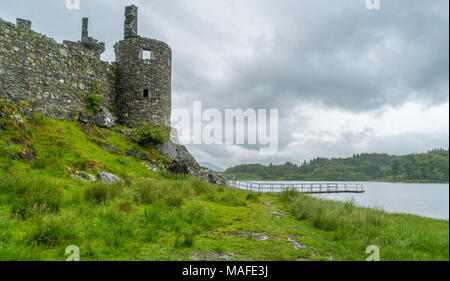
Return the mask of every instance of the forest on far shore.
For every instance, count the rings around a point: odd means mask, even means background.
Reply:
[[[296,180],[319,181],[388,181],[396,182],[398,181],[407,182],[449,182],[449,151],[444,149],[434,149],[426,153],[416,154],[412,154],[401,156],[394,156],[382,153],[368,153],[356,154],[348,158],[316,158],[309,161],[305,161],[300,165],[288,162],[282,165],[272,165],[266,166],[259,164],[248,164],[236,166],[228,169],[223,173],[230,179],[245,180],[275,180],[292,181]]]

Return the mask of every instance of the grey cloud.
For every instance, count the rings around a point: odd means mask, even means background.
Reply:
[[[201,99],[205,108],[280,108],[280,150],[291,149],[292,134],[306,127],[308,119],[291,119],[293,110],[301,103],[322,103],[325,107],[358,112],[379,109],[386,105],[397,106],[409,101],[418,101],[426,106],[448,102],[449,77],[449,2],[445,0],[426,1],[418,0],[381,1],[382,8],[378,12],[365,9],[363,0],[282,0],[215,1],[207,0],[155,0],[151,1],[101,0],[91,1],[81,0],[81,11],[70,11],[65,8],[65,0],[30,1],[16,0],[0,2],[1,17],[12,22],[17,17],[32,19],[34,30],[59,40],[79,40],[82,16],[90,17],[90,35],[108,44],[103,59],[114,61],[113,44],[123,37],[123,10],[125,5],[134,4],[139,6],[139,33],[144,36],[160,39],[168,43],[173,51],[173,108],[191,107],[193,99]],[[369,135],[354,137],[344,134],[342,142],[335,144],[317,141],[299,151],[309,150],[312,156],[352,155],[358,146],[377,151],[397,152],[416,151],[435,144],[447,144],[441,140],[415,135],[415,142],[397,138],[374,138]],[[193,155],[231,163],[239,160],[239,155],[231,155],[223,146],[197,146]],[[306,157],[304,153],[293,158]],[[363,141],[372,144],[365,147]],[[246,147],[254,151],[258,147]]]
[[[263,53],[235,63],[232,78],[215,88],[217,97],[226,93],[235,93],[237,101],[241,101],[240,97],[245,96],[248,104],[262,103],[266,106],[277,105],[287,110],[293,105],[304,100],[319,100],[328,106],[357,111],[376,108],[389,104],[398,105],[408,100],[426,97],[436,104],[445,101],[448,97],[448,34],[448,15],[437,16],[436,11],[430,12],[430,8],[424,10],[424,2],[411,1],[391,8],[388,4],[377,14],[350,4],[347,11],[339,7],[334,10],[327,10],[325,5],[305,12],[312,12],[317,16],[305,27],[298,28],[296,25],[302,26],[302,6],[297,4],[283,16],[289,17],[299,13],[298,19],[290,24],[277,26],[278,22],[274,18],[274,23],[277,36],[269,55]],[[368,54],[378,48],[379,52],[372,61],[367,58]],[[431,4],[436,9],[442,9],[439,5]],[[444,6],[449,4],[439,2]]]

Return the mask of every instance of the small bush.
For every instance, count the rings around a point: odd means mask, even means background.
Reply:
[[[279,194],[281,201],[285,203],[291,203],[293,199],[295,199],[299,194],[299,193],[292,189],[289,189]]]
[[[183,221],[193,226],[194,230],[199,231],[203,229],[209,229],[215,225],[216,221],[215,217],[210,212],[206,207],[198,205],[188,205],[183,207],[177,211],[177,216],[181,217]]]
[[[118,209],[124,212],[132,212],[134,211],[134,207],[132,202],[128,201],[122,201],[124,202],[119,202],[118,207]]]
[[[14,165],[14,161],[10,158],[6,158],[2,157],[0,159],[0,170],[2,170],[8,173]],[[2,188],[0,184],[0,189],[1,189]],[[2,191],[0,190],[0,194]]]
[[[190,176],[186,174],[179,173],[175,173],[165,170],[164,170],[160,172],[160,174],[164,179],[179,180],[185,180],[189,178],[190,178]]]
[[[12,238],[13,237],[11,231],[10,232],[11,227],[10,223],[12,222],[5,217],[0,216],[0,245],[4,243],[9,242]]]
[[[22,219],[25,219],[37,213],[54,213],[58,212],[60,208],[62,195],[61,194],[57,187],[53,186],[49,183],[33,180],[29,181],[25,180],[18,180],[14,190],[10,197],[11,205],[11,212],[15,215]]]
[[[157,194],[157,191],[155,187],[157,184],[153,182],[139,181],[138,182],[134,182],[131,186],[131,187],[134,191],[134,193],[133,193],[135,201],[145,204],[150,204],[154,202],[154,201],[157,197],[156,192]]]
[[[149,223],[156,227],[158,227],[162,226],[163,218],[165,213],[166,213],[164,209],[163,211],[163,206],[159,204],[155,204],[146,209],[144,213],[144,217],[147,223]]]
[[[32,115],[31,121],[33,125],[38,126],[45,126],[50,124],[51,122],[49,118],[45,116],[43,116],[38,112],[34,112]]]
[[[323,208],[320,207],[318,208],[313,209],[309,215],[314,226],[318,228],[326,231],[330,231],[338,229],[338,228],[342,222],[342,218],[338,213],[333,210],[327,210]]]
[[[102,98],[100,95],[96,94],[90,94],[88,97],[88,108],[92,111],[98,111],[100,108],[102,102]]]
[[[381,226],[385,224],[386,224],[386,218],[383,214],[382,210],[367,210],[363,219],[363,220],[367,225],[371,225],[377,227]]]
[[[157,125],[153,123],[148,123],[142,122],[144,123],[139,123],[136,127],[136,141],[138,144],[143,146],[148,145],[156,145],[164,143],[170,139],[170,127],[167,126]]]
[[[134,191],[135,200],[141,203],[147,204],[151,204],[157,202],[161,202],[168,206],[173,207],[177,207],[182,205],[184,201],[192,198],[195,194],[194,190],[188,184],[176,183],[163,183],[155,181],[138,181],[131,185],[131,187]]]
[[[19,179],[18,177],[9,175],[4,175],[6,176],[1,175],[0,178],[0,194],[7,194],[11,192],[15,189],[15,187],[19,185],[21,183],[18,183]],[[13,162],[12,160],[8,158],[8,160],[6,163],[6,164],[11,163],[11,166]]]
[[[18,244],[12,244],[0,243],[0,260],[4,262],[7,261],[18,261],[22,262],[27,261],[39,261],[43,259],[42,257],[43,253],[39,248],[32,248],[25,244],[16,245]]]
[[[29,245],[42,246],[53,247],[64,244],[71,244],[70,242],[76,239],[76,235],[71,226],[68,222],[55,218],[51,217],[43,220],[38,220],[37,224],[33,226],[31,232],[26,236],[26,240]]]
[[[151,243],[157,243],[161,235],[160,231],[157,228],[153,227],[149,227],[145,229],[143,235],[143,241],[146,242]]]
[[[205,207],[195,204],[183,206],[181,208],[173,209],[161,203],[152,204],[144,213],[143,222],[144,223],[143,240],[149,242],[156,242],[160,237],[166,233],[174,233],[179,235],[175,244],[176,247],[192,247],[195,235],[204,231],[212,229],[217,223],[217,218]]]
[[[191,248],[194,244],[194,238],[195,236],[191,233],[187,233],[183,235],[178,237],[177,238],[175,242],[175,248]]]
[[[91,94],[88,97],[88,101],[87,103],[88,107],[91,111],[95,111],[99,110],[102,102],[101,90],[97,82],[96,81],[93,85]]]
[[[204,180],[197,178],[191,178],[190,180],[190,184],[197,195],[208,193],[212,192],[214,189],[214,187],[212,186]]]
[[[260,193],[252,192],[248,192],[246,196],[246,200],[248,201],[252,201],[257,202],[259,201],[259,197],[262,195]]]
[[[173,215],[171,211],[166,209],[164,205],[160,203],[152,204],[148,209],[145,210],[142,222],[143,222],[143,241],[148,242],[157,242],[163,234],[176,228],[177,227],[173,227],[174,221],[169,218]]]
[[[91,201],[95,203],[101,203],[106,201],[110,196],[110,185],[109,187],[106,183],[100,182],[94,184],[86,189],[84,195],[86,200]]]
[[[102,211],[98,213],[99,221],[101,225],[99,228],[102,234],[101,237],[105,242],[107,246],[116,248],[124,246],[127,240],[127,237],[131,237],[134,233],[133,230],[136,227],[133,220],[128,215],[118,211],[112,209],[102,210]]]
[[[208,194],[206,198],[210,201],[224,205],[236,207],[237,206],[247,206],[247,202],[236,193],[232,191],[225,191],[227,192],[214,193]]]
[[[41,151],[40,152],[37,158],[32,165],[33,170],[34,169],[40,169],[42,170],[48,167],[54,167],[59,164],[61,160],[65,159],[65,158],[69,152],[67,151],[69,150],[67,146],[65,146],[63,142],[55,141],[53,144],[45,148],[45,150]]]
[[[299,220],[303,220],[306,219],[309,213],[309,210],[312,206],[306,202],[300,202],[298,203],[294,203],[290,206],[291,210],[293,213],[295,218]]]

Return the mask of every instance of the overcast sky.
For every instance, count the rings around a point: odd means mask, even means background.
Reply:
[[[260,156],[256,147],[231,145],[187,145],[199,162],[210,162],[222,168],[241,163],[258,163],[280,162],[290,159],[300,162],[317,156],[343,157],[362,152],[386,152],[392,154],[403,154],[426,151],[436,147],[449,148],[449,0],[381,0],[381,10],[370,10],[365,7],[365,0],[154,0],[136,1],[114,0],[81,0],[81,10],[67,10],[64,0],[33,1],[25,0],[0,0],[0,18],[14,23],[17,17],[33,20],[33,30],[55,38],[59,43],[63,40],[79,40],[81,29],[81,17],[90,17],[90,36],[105,42],[107,50],[102,56],[103,60],[114,61],[113,44],[123,37],[124,6],[131,4],[139,6],[139,32],[141,36],[159,39],[169,44],[173,52],[172,100],[174,108],[192,109],[193,100],[201,100],[204,108],[255,108],[279,108],[279,152],[269,158]]]

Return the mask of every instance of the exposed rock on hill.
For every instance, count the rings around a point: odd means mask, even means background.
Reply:
[[[172,159],[171,163],[167,165],[167,170],[174,173],[183,174],[189,174],[194,176],[199,177],[207,181],[212,184],[219,185],[227,186],[229,185],[226,179],[215,171],[205,168],[201,168],[200,166],[194,158],[189,152],[185,146],[177,144],[170,142],[166,142],[158,146],[159,149]]]
[[[78,121],[85,124],[93,124],[95,123],[93,115],[85,112],[80,112],[79,114]]]
[[[95,117],[94,117],[96,125],[103,128],[111,128],[115,126],[115,123],[116,119],[107,108],[103,107],[100,110],[95,113]]]
[[[109,184],[113,184],[122,181],[120,178],[110,173],[104,172],[99,172],[97,175],[97,177],[98,179],[103,181]]]

